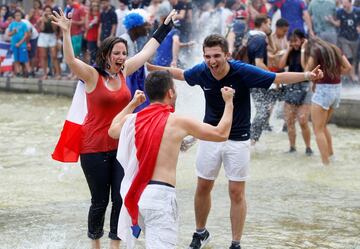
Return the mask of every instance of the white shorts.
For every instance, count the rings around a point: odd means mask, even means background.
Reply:
[[[37,45],[38,47],[47,48],[51,47],[55,47],[57,43],[57,41],[55,33],[44,33],[40,32],[39,35]]]
[[[178,215],[178,209],[176,199],[176,193],[175,188],[162,185],[152,184],[146,187],[142,194],[138,204],[139,208],[139,224],[145,234],[145,239],[146,249],[175,249],[177,242],[179,220]]]
[[[215,180],[219,173],[221,165],[223,162],[226,177],[232,181],[244,181],[248,178],[249,174],[250,158],[250,140],[244,141],[238,141],[228,140],[224,142],[218,142],[200,141],[199,144],[196,163],[197,173],[198,177],[209,180]]]

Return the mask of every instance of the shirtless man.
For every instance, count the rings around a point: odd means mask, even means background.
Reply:
[[[131,168],[126,164],[133,159],[128,149],[132,145],[129,138],[134,127],[143,127],[148,126],[143,134],[136,129],[135,144],[137,148],[136,155],[140,165],[138,175],[142,178],[147,172],[151,172],[149,178],[142,181],[145,185],[137,204],[139,211],[135,218],[145,233],[146,248],[163,249],[176,248],[178,228],[178,216],[175,193],[176,175],[176,167],[181,144],[184,137],[191,135],[202,140],[221,142],[227,140],[230,132],[233,113],[233,102],[234,90],[229,87],[221,87],[224,109],[222,117],[218,125],[214,126],[172,113],[175,105],[177,94],[172,77],[167,71],[157,71],[148,75],[145,84],[145,90],[150,100],[151,105],[137,114],[131,114],[134,109],[146,99],[143,92],[137,91],[134,98],[126,108],[115,117],[109,130],[109,135],[116,139],[120,137],[118,158],[125,171],[124,182],[127,178],[127,168]],[[157,155],[153,161],[153,168],[151,169],[151,159],[145,158],[156,146],[156,135],[160,132],[164,132],[159,137],[159,145]],[[148,141],[148,146],[144,151],[136,138],[140,136],[144,144]],[[131,217],[131,209],[127,201],[128,195],[122,195],[126,207]],[[129,192],[134,185],[137,192],[136,182],[138,178],[134,177]],[[150,113],[151,118],[142,123],[146,113]],[[163,127],[159,122],[151,123],[156,117],[163,121]],[[121,193],[123,193],[124,181],[121,187]],[[165,116],[165,121],[161,119],[161,115]],[[118,234],[121,239],[127,239]],[[142,161],[147,162],[141,166]],[[155,134],[151,130],[156,130]]]

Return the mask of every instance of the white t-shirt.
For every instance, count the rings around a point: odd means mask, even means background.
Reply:
[[[22,19],[22,23],[23,21],[27,26],[28,31],[32,30],[31,31],[31,35],[30,39],[32,40],[38,38],[39,34],[35,27],[34,28],[33,24],[31,24],[29,20],[25,19]]]
[[[118,24],[116,30],[116,37],[119,37],[127,31],[124,25],[123,24],[123,20],[125,16],[129,11],[128,7],[127,6],[125,10],[116,9],[115,12],[117,16]]]

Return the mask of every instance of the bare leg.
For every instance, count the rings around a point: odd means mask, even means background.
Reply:
[[[328,165],[329,163],[329,155],[327,137],[326,139],[325,131],[328,115],[328,111],[324,109],[320,106],[316,104],[313,103],[311,109],[311,114],[314,132],[315,134],[316,140],[321,156],[322,161],[324,165]]]
[[[100,249],[100,240],[99,239],[97,240],[92,240],[91,243],[91,248],[94,249]]]
[[[209,180],[203,179],[198,177],[198,182],[194,200],[195,215],[196,223],[196,227],[197,229],[201,229],[205,228],[207,220],[207,218],[211,208],[211,191],[213,187],[214,183],[214,181],[213,180]]]
[[[333,155],[334,153],[332,143],[332,138],[330,133],[326,125],[325,128],[325,135],[327,140],[329,156]],[[334,109],[330,108],[328,112],[327,123],[328,123],[334,111]]]
[[[232,231],[232,240],[236,241],[240,241],[241,239],[244,227],[247,209],[247,207],[245,195],[245,181],[241,182],[229,181],[229,194],[231,202],[230,215]]]
[[[120,240],[110,240],[110,249],[119,249],[120,247]]]
[[[298,121],[301,128],[302,132],[303,139],[307,149],[311,147],[310,145],[311,135],[310,129],[308,124],[310,112],[310,105],[306,104],[298,107]]]
[[[288,131],[288,135],[290,146],[290,147],[295,148],[296,140],[296,130],[295,126],[296,116],[296,111],[297,107],[296,106],[285,103],[284,106],[285,115],[285,119],[287,124]]]

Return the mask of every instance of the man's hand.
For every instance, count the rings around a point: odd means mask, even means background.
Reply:
[[[136,106],[138,106],[145,102],[146,98],[146,97],[143,91],[139,90],[135,90],[137,91],[135,92],[133,98],[131,102]]]
[[[221,88],[221,91],[223,99],[226,102],[224,103],[231,101],[231,103],[235,94],[235,90],[233,88],[229,87],[228,87],[224,86],[226,87]]]
[[[320,65],[317,66],[317,67],[310,72],[305,72],[305,74],[309,74],[308,76],[309,80],[314,81],[316,81],[322,79],[324,76],[323,72],[320,68]]]

